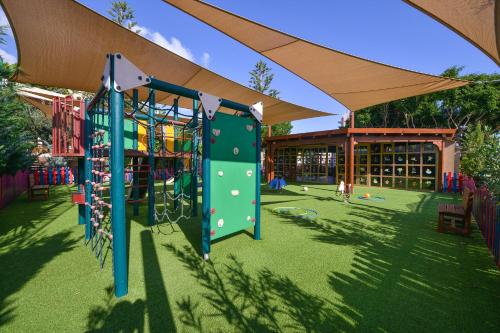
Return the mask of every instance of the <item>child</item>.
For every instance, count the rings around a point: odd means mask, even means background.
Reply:
[[[343,197],[343,201],[346,203],[349,203],[351,188],[351,184],[348,184],[347,186],[347,190],[343,179],[342,177],[336,191],[336,195],[340,195]]]

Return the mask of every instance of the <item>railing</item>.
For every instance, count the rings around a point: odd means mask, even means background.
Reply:
[[[474,180],[468,177],[464,177],[463,184],[464,188],[466,187],[474,191],[473,208],[473,216],[490,251],[495,260],[496,265],[500,268],[500,206],[495,196],[489,192],[489,190],[485,187],[476,188]]]
[[[29,171],[19,171],[14,175],[0,175],[0,208],[4,207],[15,199],[15,198],[28,189],[28,177]]]
[[[77,170],[69,167],[50,167],[46,168],[36,168],[32,169],[30,177],[31,179],[32,185],[55,185],[74,184],[76,178],[76,174]]]

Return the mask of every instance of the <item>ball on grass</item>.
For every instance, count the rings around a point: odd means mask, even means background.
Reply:
[[[307,186],[303,186],[302,189],[304,191],[308,191],[308,187]]]
[[[367,199],[370,198],[370,194],[368,193],[366,193],[362,196]]]

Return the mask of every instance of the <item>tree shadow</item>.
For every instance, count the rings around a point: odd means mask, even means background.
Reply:
[[[16,307],[14,300],[9,299],[17,293],[22,287],[39,273],[45,265],[59,255],[63,253],[71,250],[78,241],[78,239],[70,239],[70,232],[60,232],[50,237],[46,237],[36,240],[22,240],[22,246],[11,247],[4,253],[0,254],[0,327],[14,319]]]
[[[210,313],[198,311],[199,302],[195,302],[188,296],[177,302],[180,321],[191,330],[201,332],[209,331],[206,327],[206,323],[214,317],[222,317],[238,332],[281,332],[294,331],[317,332],[329,332],[349,329],[349,324],[343,318],[341,311],[347,310],[337,307],[325,298],[311,294],[303,290],[289,278],[278,275],[266,268],[259,271],[255,274],[248,273],[244,270],[243,265],[235,256],[230,255],[228,263],[222,265],[212,261],[203,261],[192,248],[186,246],[181,249],[167,243],[166,248],[174,254],[190,271],[204,289],[201,295],[210,305]]]
[[[349,273],[332,270],[328,277],[330,288],[341,297],[346,308],[353,311],[343,313],[354,323],[356,331],[442,331],[446,332],[467,331],[498,331],[500,327],[500,318],[497,311],[492,311],[500,298],[500,273],[491,262],[486,249],[476,228],[470,238],[438,233],[436,229],[437,217],[437,206],[440,201],[452,201],[453,197],[437,193],[420,193],[417,201],[394,208],[385,208],[372,203],[352,203],[345,218],[321,218],[315,221],[293,218],[281,217],[281,221],[310,230],[311,239],[326,244],[347,246],[353,249],[354,256]]]
[[[107,332],[140,333],[144,333],[144,324],[145,304],[143,300],[139,299],[132,303],[129,301],[123,300],[115,303],[116,299],[113,292],[113,286],[110,286],[104,289],[105,293],[104,306],[96,306],[92,308],[87,317],[87,327],[86,332],[91,333]]]

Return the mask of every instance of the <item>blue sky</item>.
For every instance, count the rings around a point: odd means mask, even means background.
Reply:
[[[227,0],[209,0],[210,3],[269,26],[326,46],[369,59],[430,74],[438,74],[451,65],[465,66],[465,73],[498,72],[499,68],[484,54],[453,32],[401,1],[387,0],[316,1],[264,0],[241,1]],[[146,37],[216,72],[244,85],[248,84],[249,72],[261,56],[215,30],[159,0],[128,0],[129,4],[135,9],[137,20]],[[291,102],[340,115],[347,111],[344,107],[309,84],[267,59],[275,74],[273,86],[281,92],[280,97]],[[340,116],[293,122],[293,133],[337,128]],[[79,0],[85,5],[106,16],[111,0]],[[8,60],[15,60],[16,54],[15,41],[8,35],[7,45],[0,45],[0,56]],[[7,21],[1,12],[0,25]]]

